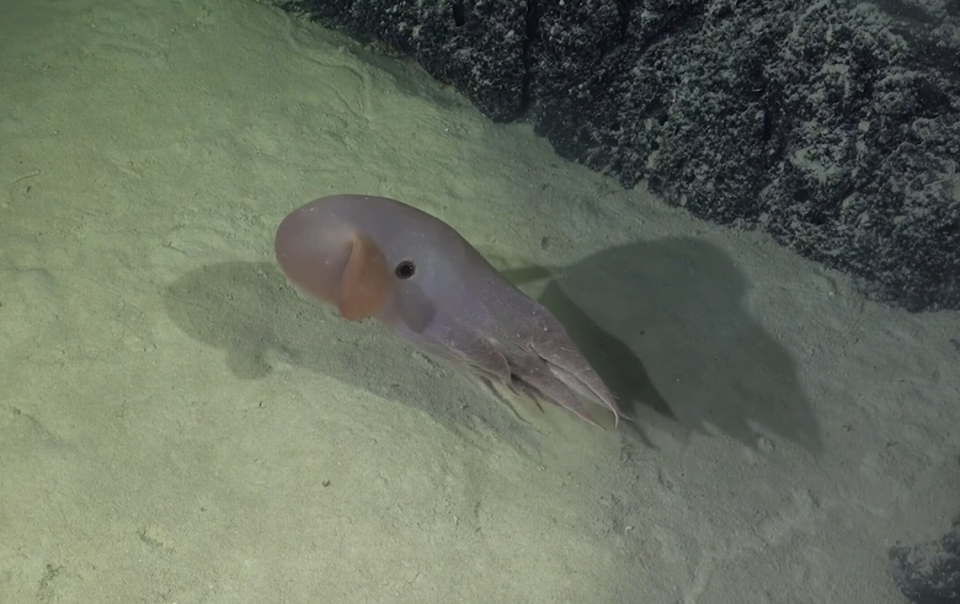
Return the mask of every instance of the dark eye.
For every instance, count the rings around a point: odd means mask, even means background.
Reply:
[[[397,278],[405,280],[413,277],[416,272],[416,266],[412,261],[404,260],[397,265],[395,269],[395,274]]]

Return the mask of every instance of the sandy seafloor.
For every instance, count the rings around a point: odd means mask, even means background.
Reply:
[[[156,603],[870,603],[904,603],[888,573],[887,548],[937,538],[960,510],[960,316],[956,313],[913,315],[864,300],[845,277],[796,258],[759,234],[716,228],[559,158],[525,125],[495,125],[413,66],[371,54],[348,39],[245,0],[1,0],[0,5],[0,603]],[[402,199],[444,218],[564,319],[636,419],[636,426],[602,431],[557,408],[518,407],[528,426],[455,373],[412,352],[375,324],[350,324],[290,289],[272,259],[273,230],[287,212],[316,197],[343,192],[378,194]]]

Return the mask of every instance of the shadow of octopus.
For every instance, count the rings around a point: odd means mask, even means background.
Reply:
[[[821,434],[810,404],[799,387],[795,364],[786,349],[763,330],[749,315],[743,301],[749,285],[726,254],[716,246],[691,238],[676,238],[631,244],[604,250],[562,269],[508,269],[503,272],[521,286],[549,273],[558,273],[538,297],[568,328],[571,335],[617,397],[624,411],[636,419],[630,425],[648,445],[643,428],[655,425],[679,439],[691,431],[708,432],[708,425],[756,450],[765,431],[774,434],[817,454],[822,448]]]

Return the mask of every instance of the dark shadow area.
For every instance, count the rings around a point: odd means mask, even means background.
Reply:
[[[538,297],[561,321],[621,402],[624,411],[636,420],[625,424],[650,446],[646,433],[652,427],[682,440],[690,430],[707,432],[709,425],[751,447],[758,446],[757,428],[793,441],[815,452],[820,449],[819,432],[810,407],[798,388],[794,365],[786,351],[751,319],[742,304],[747,285],[726,254],[713,246],[690,238],[633,244],[604,251],[563,269],[526,268],[505,270],[505,275],[520,287],[555,274]],[[517,420],[505,407],[467,386],[458,400],[447,400],[434,381],[455,378],[455,372],[418,355],[379,324],[352,325],[332,311],[297,294],[273,264],[235,262],[208,266],[183,276],[167,288],[164,301],[170,317],[190,336],[225,351],[227,364],[238,378],[257,379],[272,370],[267,354],[272,352],[291,364],[318,371],[390,399],[418,408],[452,431],[462,434],[483,426],[525,451],[537,442],[535,430]]]
[[[617,396],[626,412],[634,417],[633,428],[642,432],[647,425],[682,437],[685,430],[707,432],[708,424],[750,447],[758,447],[758,429],[790,440],[817,454],[822,445],[816,419],[797,382],[795,365],[787,351],[752,320],[744,306],[747,283],[723,250],[701,241],[686,238],[641,242],[603,251],[568,267],[546,287],[539,300],[565,323],[578,345]],[[547,275],[546,269],[505,270],[507,276],[520,285]]]

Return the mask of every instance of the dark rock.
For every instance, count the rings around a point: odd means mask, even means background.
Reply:
[[[643,179],[666,200],[716,223],[761,228],[796,252],[857,277],[868,295],[914,310],[960,309],[960,4],[955,0],[878,0],[876,4],[783,0],[324,0],[278,0],[286,9],[301,12],[366,41],[377,40],[415,58],[435,77],[458,87],[483,113],[496,120],[527,118],[561,155],[612,176],[629,188]]]
[[[891,571],[895,582],[905,597],[917,604],[960,604],[960,526],[955,525],[939,541],[915,546],[906,546],[899,544],[890,550]]]

